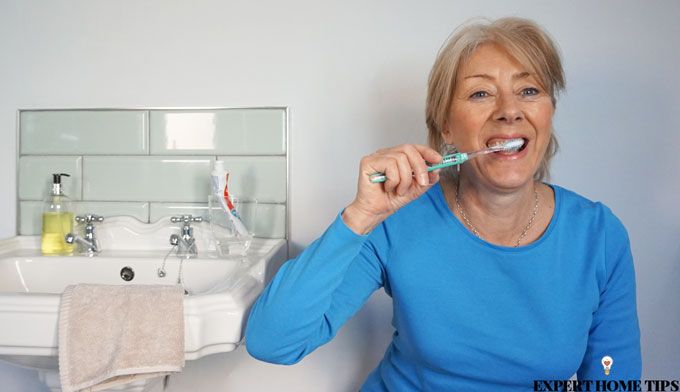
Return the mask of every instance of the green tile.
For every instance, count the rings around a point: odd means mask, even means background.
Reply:
[[[263,238],[286,238],[286,206],[282,204],[266,204],[258,203],[257,206],[254,229],[255,236]]]
[[[153,157],[117,156],[115,157],[84,157],[83,184],[83,195],[84,200],[109,201],[134,201],[201,202],[205,201],[209,192],[209,177],[212,159],[208,158],[186,157],[175,156],[171,157]]]
[[[56,110],[54,111],[22,111],[20,115],[20,148],[21,154],[67,155],[84,154],[148,154],[147,136],[148,112],[139,110]]]
[[[43,210],[43,203],[38,201],[21,201],[19,205],[19,235],[41,235],[42,223],[41,218]]]
[[[286,157],[256,156],[254,157],[222,156],[219,159],[223,160],[225,169],[230,173],[229,182],[229,190],[233,195],[240,196],[243,200],[254,199],[261,203],[285,203],[287,198],[286,181]]]
[[[19,199],[24,200],[43,200],[51,190],[52,186],[52,173],[66,173],[71,175],[71,177],[62,177],[63,190],[71,199],[76,200],[81,199],[81,192],[82,180],[81,176],[82,170],[82,157],[78,156],[22,156],[19,160]]]
[[[151,154],[168,154],[243,155],[282,155],[286,153],[286,111],[282,108],[272,108],[270,109],[233,109],[211,110],[155,110],[150,112],[150,144]]]

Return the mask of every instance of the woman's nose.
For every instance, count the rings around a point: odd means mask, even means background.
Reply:
[[[510,123],[524,119],[524,115],[519,104],[517,97],[513,94],[501,94],[497,101],[497,106],[496,111],[494,114],[494,119],[497,121],[507,122]]]

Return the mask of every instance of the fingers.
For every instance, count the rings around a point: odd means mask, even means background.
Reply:
[[[385,167],[384,172],[387,178],[384,184],[384,188],[385,192],[390,193],[394,193],[401,180],[400,171],[397,163],[394,158],[385,159],[385,162],[381,165]]]
[[[378,157],[373,163],[371,167],[380,168],[384,168],[378,170],[385,173],[386,179],[384,183],[384,190],[389,193],[395,193],[402,195],[408,190],[413,181],[412,174],[412,170],[405,155],[396,153],[389,153]]]
[[[442,158],[440,154],[426,146],[405,144],[398,146],[379,150],[367,158],[366,164],[373,170],[385,173],[387,179],[384,184],[384,188],[386,192],[395,192],[400,195],[406,194],[412,186],[414,182],[423,187],[431,185],[439,180],[438,174],[428,173],[428,169],[427,162],[434,163],[440,162]]]
[[[407,157],[415,178],[419,185],[423,186],[427,186],[429,184],[428,171],[427,172],[428,167],[425,161],[426,159],[417,148],[413,145],[405,145],[401,147],[403,152]]]
[[[421,186],[429,186],[431,179],[428,173],[428,169],[427,162],[434,163],[440,162],[442,158],[438,152],[429,147],[422,145],[405,144],[391,149],[390,155],[398,154],[400,163],[404,161],[403,155],[407,159],[411,172],[417,183]],[[400,170],[401,179],[406,181],[398,186],[398,194],[404,194],[412,184],[411,177],[406,180],[404,171]],[[404,168],[402,163],[400,169]]]
[[[400,179],[396,189],[397,195],[404,195],[408,190],[410,188],[413,181],[413,169],[410,161],[407,155],[400,153],[393,154],[398,166]]]
[[[440,174],[439,176],[440,169],[438,169],[428,173],[428,176],[429,184],[432,185],[436,183],[440,180]]]
[[[425,161],[432,163],[437,163],[441,162],[442,158],[441,154],[440,154],[435,150],[427,146],[423,145],[412,145],[421,155]]]

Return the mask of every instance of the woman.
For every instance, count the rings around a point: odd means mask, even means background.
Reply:
[[[545,32],[531,21],[508,17],[495,22],[467,25],[454,34],[441,50],[430,75],[426,114],[430,146],[404,145],[380,150],[361,160],[357,197],[337,218],[325,233],[295,259],[286,263],[252,308],[246,334],[247,350],[256,358],[275,363],[293,364],[331,338],[377,288],[383,287],[393,300],[395,334],[384,358],[364,383],[362,391],[491,391],[534,390],[534,380],[567,380],[576,372],[580,380],[640,379],[641,365],[633,264],[626,230],[608,208],[558,186],[543,183],[557,146],[551,129],[557,94],[564,88],[564,76],[557,50]],[[474,151],[514,137],[525,140],[520,151],[489,154],[474,159],[454,170],[427,173],[425,162],[439,163],[441,156],[434,148],[455,146],[460,151]],[[373,185],[367,177],[374,172],[386,172],[387,182]],[[609,376],[604,374],[604,356],[612,357]]]

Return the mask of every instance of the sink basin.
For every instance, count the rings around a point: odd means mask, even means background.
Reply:
[[[146,224],[129,217],[109,218],[96,228],[102,251],[96,256],[42,256],[39,251],[40,236],[20,236],[0,241],[0,359],[22,366],[38,369],[43,373],[56,373],[58,367],[57,326],[60,295],[68,285],[80,283],[111,284],[181,284],[185,290],[184,308],[185,330],[185,356],[187,360],[195,360],[210,354],[235,350],[241,341],[248,312],[252,304],[287,256],[286,241],[281,239],[254,239],[247,256],[220,258],[215,249],[207,223],[193,223],[198,252],[198,257],[187,259],[168,254],[171,248],[168,241],[171,234],[179,233],[180,226],[170,223],[169,219],[153,224]],[[54,390],[59,390],[58,377],[41,373],[41,378]],[[164,267],[165,277],[159,276],[158,269]],[[53,380],[57,385],[51,385],[45,380]]]

